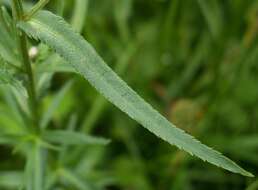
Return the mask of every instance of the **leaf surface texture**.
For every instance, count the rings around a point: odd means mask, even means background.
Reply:
[[[71,26],[65,22],[62,18],[55,15],[47,11],[41,11],[28,21],[19,23],[19,27],[27,33],[31,37],[42,41],[52,48],[68,62],[74,67],[76,71],[80,74],[105,97],[112,103],[151,132],[162,139],[175,146],[186,151],[192,155],[194,155],[217,166],[221,167],[232,172],[239,173],[248,176],[252,176],[252,174],[244,170],[235,163],[218,152],[201,143],[190,135],[186,133],[172,124],[164,117],[154,109],[120,78],[103,60],[96,52],[92,46],[81,36],[72,30]]]

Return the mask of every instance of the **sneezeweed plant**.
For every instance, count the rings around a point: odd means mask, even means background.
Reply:
[[[23,189],[31,189],[36,190],[51,189],[56,185],[65,185],[69,183],[79,189],[95,189],[98,185],[83,181],[69,169],[60,157],[68,157],[67,149],[72,145],[79,147],[78,151],[86,146],[93,146],[95,150],[99,149],[98,145],[106,145],[110,140],[87,135],[84,130],[76,132],[76,116],[72,115],[65,130],[58,130],[49,128],[53,114],[61,100],[69,90],[73,82],[69,81],[56,95],[47,109],[42,113],[41,101],[55,72],[65,71],[77,73],[85,78],[99,93],[134,120],[163,140],[205,161],[232,172],[251,177],[254,176],[220,153],[203,144],[171,123],[154,109],[119,77],[103,60],[89,43],[72,28],[63,18],[48,11],[41,10],[48,2],[48,0],[41,0],[26,13],[21,0],[11,0],[12,14],[11,17],[5,7],[1,8],[0,21],[0,80],[3,91],[2,97],[7,101],[6,106],[2,106],[0,122],[1,126],[0,142],[14,147],[14,153],[18,152],[25,157],[26,163],[23,172],[9,173],[10,179],[17,178],[21,179],[18,185]],[[37,50],[40,55],[40,63],[34,60],[35,48],[29,50],[32,45],[28,43],[28,39],[39,41]],[[48,164],[48,159],[54,159],[57,166],[53,167]],[[85,3],[83,7],[87,4],[87,0],[78,3]],[[80,23],[76,30],[80,30]],[[54,61],[56,65],[51,65]]]

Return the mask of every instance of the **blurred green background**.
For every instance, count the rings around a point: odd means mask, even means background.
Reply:
[[[46,8],[58,14],[63,14],[64,18],[93,45],[106,62],[136,91],[172,122],[196,137],[204,143],[218,150],[254,174],[258,174],[258,57],[257,35],[258,29],[258,1],[248,0],[89,0],[87,8],[85,2],[76,7],[76,2],[70,0],[52,0]],[[169,145],[142,128],[123,113],[107,102],[82,78],[73,74],[65,73],[57,73],[53,77],[49,95],[44,101],[45,106],[69,79],[74,78],[72,89],[65,95],[51,124],[52,128],[64,128],[72,115],[75,119],[77,129],[82,128],[88,133],[113,139],[107,147],[89,148],[79,150],[71,148],[69,157],[66,162],[69,168],[83,179],[102,185],[103,189],[118,190],[241,190],[258,190],[258,183],[257,178],[248,178],[235,174],[230,173],[189,155]],[[23,168],[24,159],[18,154],[12,154],[12,149],[7,146],[0,146],[0,171],[15,171]],[[5,183],[6,175],[0,175],[0,186]],[[59,189],[71,190],[77,188],[68,186]],[[54,165],[54,157],[49,161],[50,165]],[[29,4],[33,1],[25,1]]]

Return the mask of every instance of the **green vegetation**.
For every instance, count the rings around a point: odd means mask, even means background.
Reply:
[[[4,189],[46,190],[59,189],[141,189],[145,190],[158,189],[257,189],[257,179],[252,178],[256,173],[258,139],[256,124],[258,120],[257,100],[258,94],[257,81],[258,66],[256,62],[258,51],[256,44],[258,3],[250,1],[185,0],[184,2],[176,0],[154,0],[150,1],[136,0],[107,1],[75,0],[40,0],[35,4],[31,1],[14,0],[10,1],[0,0],[1,5],[0,18],[0,147],[3,153],[0,166],[0,187]],[[193,136],[222,152],[249,171],[243,169],[235,163],[220,153],[196,140]],[[196,159],[196,157],[222,168],[220,169]],[[164,140],[154,137],[152,133]]]

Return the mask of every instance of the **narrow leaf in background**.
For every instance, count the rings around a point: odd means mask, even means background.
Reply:
[[[102,138],[95,137],[79,133],[79,132],[70,131],[60,130],[45,130],[43,134],[43,138],[47,141],[53,143],[57,143],[65,145],[105,145],[109,143],[109,140]]]

